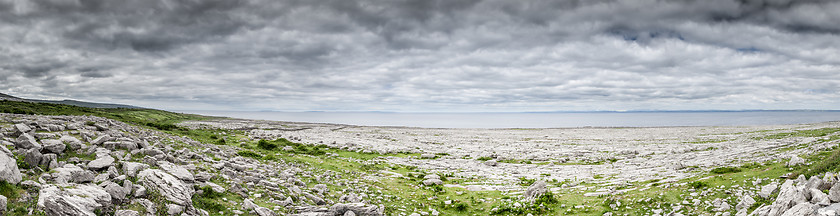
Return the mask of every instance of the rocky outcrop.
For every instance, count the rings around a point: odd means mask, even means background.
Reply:
[[[43,211],[48,215],[84,215],[95,216],[94,211],[108,208],[111,204],[111,197],[103,188],[93,185],[71,184],[62,185],[50,185],[46,186],[40,190],[37,203],[38,208]]]
[[[832,199],[832,195],[837,196],[840,192],[840,186],[836,175],[828,173],[823,175],[824,178],[813,177],[806,181],[804,176],[800,176],[795,180],[786,180],[779,189],[779,193],[771,205],[761,206],[748,215],[765,216],[773,216],[830,215],[835,215],[836,210],[840,209],[840,203],[836,199]],[[764,186],[761,190],[760,197],[770,191],[772,187]],[[826,194],[820,189],[829,187],[829,194]],[[743,208],[749,201],[743,205],[739,204],[736,208]],[[738,209],[740,213],[744,209]],[[830,187],[826,184],[832,185]]]

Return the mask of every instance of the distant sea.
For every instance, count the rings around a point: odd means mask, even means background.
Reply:
[[[534,113],[402,113],[380,112],[280,112],[264,111],[260,112],[246,111],[178,111],[187,113],[248,119],[319,123],[333,123],[366,126],[399,126],[433,128],[556,128],[579,127],[648,127],[671,126],[733,126],[790,124],[813,123],[831,121],[840,121],[840,111],[660,111],[628,112],[556,112]]]
[[[674,126],[728,126],[761,125],[796,124],[832,121],[840,121],[840,111],[673,111],[617,112],[555,112],[533,113],[402,113],[380,112],[274,112],[220,111],[179,111],[189,113],[213,116],[221,116],[237,118],[297,122],[330,123],[369,126],[398,126],[436,128],[556,128],[579,127],[651,127]]]

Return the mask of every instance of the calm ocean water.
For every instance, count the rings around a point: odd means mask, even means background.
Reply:
[[[746,111],[728,112],[724,111],[684,112],[586,112],[564,113],[391,113],[369,112],[255,112],[233,111],[179,111],[188,113],[249,119],[269,120],[299,122],[330,123],[370,126],[400,126],[438,128],[546,128],[569,127],[644,127],[667,126],[726,126],[792,124],[824,122],[829,121],[840,121],[840,111]]]

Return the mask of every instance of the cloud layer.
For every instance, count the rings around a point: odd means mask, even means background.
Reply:
[[[44,0],[22,1],[0,0],[0,91],[19,96],[38,98],[64,98],[125,103],[167,109],[252,110],[521,111],[667,109],[837,109],[840,105],[840,15],[840,1],[828,0],[624,0],[620,1],[392,0],[385,1],[231,0],[137,0],[119,1],[97,0]]]

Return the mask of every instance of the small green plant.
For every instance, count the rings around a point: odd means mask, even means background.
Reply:
[[[87,126],[94,126],[95,124],[95,122],[91,121],[86,121],[85,124]]]
[[[494,159],[490,157],[482,156],[484,157],[480,157],[475,160],[477,160],[482,161],[486,161]]]
[[[520,177],[519,180],[520,180],[519,185],[522,186],[529,186],[535,183],[537,181],[534,179],[529,179],[524,177]]]
[[[535,204],[538,205],[545,205],[558,203],[558,199],[555,197],[551,191],[546,191],[545,193],[541,195],[535,200]]]
[[[453,208],[458,211],[461,212],[465,211],[467,210],[469,206],[465,203],[461,202],[457,202],[459,203],[454,204]]]
[[[218,212],[223,211],[227,209],[224,205],[220,204],[221,200],[217,200],[225,195],[225,194],[216,192],[209,187],[205,186],[198,189],[203,192],[200,195],[196,194],[193,198],[193,205],[198,208],[211,211],[212,212]]]
[[[16,186],[5,181],[1,180],[0,181],[0,195],[6,196],[8,199],[12,200],[17,199],[18,195],[18,190],[20,189]]]

